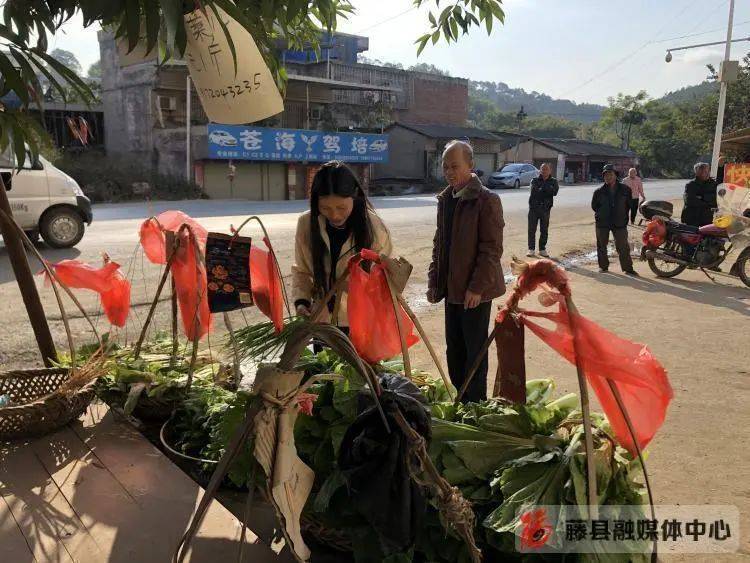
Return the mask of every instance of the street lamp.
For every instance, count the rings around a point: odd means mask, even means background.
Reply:
[[[689,49],[703,47],[707,46],[724,45],[728,42],[726,41],[716,41],[718,42],[713,42],[691,45],[681,47],[677,47],[668,49],[665,59],[668,63],[672,61],[672,51],[684,50]],[[748,37],[736,39],[729,41],[729,43],[733,43],[746,41],[750,41],[750,36]]]
[[[730,61],[730,57],[731,43],[741,41],[750,41],[749,37],[732,41],[732,31],[734,11],[734,0],[730,0],[728,24],[726,41],[707,43],[668,49],[665,59],[668,64],[672,59],[672,51],[682,50],[721,44],[725,44],[725,53],[719,73],[720,89],[717,117],[713,147],[711,166],[711,176],[716,177],[718,170],[718,163],[720,154],[722,134],[728,82],[732,80],[733,76],[733,68],[737,63]]]

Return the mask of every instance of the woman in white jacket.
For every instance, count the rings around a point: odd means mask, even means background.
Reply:
[[[362,249],[368,249],[390,257],[392,247],[389,233],[383,222],[373,209],[356,176],[346,165],[338,161],[332,161],[323,165],[313,179],[310,196],[310,211],[301,215],[298,221],[295,244],[295,262],[292,268],[294,304],[298,315],[309,316],[316,303],[320,301],[346,271],[348,260]],[[349,326],[346,305],[348,284],[344,284],[344,288],[327,303],[326,315],[317,320],[327,321],[345,330]]]

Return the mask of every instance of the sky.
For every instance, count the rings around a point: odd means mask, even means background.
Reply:
[[[510,86],[579,102],[606,104],[607,98],[620,92],[632,94],[645,89],[653,98],[702,81],[707,77],[706,63],[718,64],[723,57],[723,46],[705,47],[675,53],[670,64],[664,61],[667,48],[724,40],[726,36],[729,0],[505,0],[503,4],[506,14],[505,25],[495,25],[489,38],[484,29],[475,28],[457,44],[428,46],[417,60],[414,40],[429,30],[428,7],[434,7],[434,0],[426,0],[420,9],[413,7],[412,0],[352,0],[358,13],[339,24],[339,31],[368,36],[370,48],[365,57],[401,63],[406,67],[417,62],[430,63],[463,78],[506,83]],[[96,28],[83,29],[79,18],[68,23],[55,37],[49,49],[60,48],[74,52],[85,69],[99,58]],[[735,7],[733,38],[750,37],[750,1],[738,0]],[[750,50],[750,41],[732,44],[732,59],[739,59]]]

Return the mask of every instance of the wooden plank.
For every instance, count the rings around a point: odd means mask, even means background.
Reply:
[[[73,508],[82,524],[99,547],[99,554],[89,554],[87,558],[81,557],[78,561],[95,563],[109,561],[138,561],[138,553],[147,553],[156,546],[146,538],[141,545],[129,543],[121,537],[121,529],[137,525],[141,516],[141,509],[72,430],[68,426],[51,436],[48,442],[41,440],[30,443],[32,450],[52,479],[62,495]],[[50,441],[55,447],[50,447]]]
[[[37,561],[33,555],[19,526],[5,499],[4,492],[0,497],[0,561],[24,563]]]
[[[80,438],[141,509],[141,519],[120,530],[122,537],[135,544],[147,538],[160,545],[152,547],[155,561],[169,561],[204,491],[131,426],[119,421],[103,404],[94,404],[81,423],[72,427]],[[218,502],[213,501],[194,542],[193,560],[236,560],[241,523]],[[248,529],[245,553],[253,563],[276,563],[276,556],[269,547],[259,542],[257,536]]]
[[[34,556],[41,561],[74,561],[74,553],[93,561],[99,556],[100,552],[73,510],[34,453],[32,446],[23,444],[9,446],[0,469],[0,478],[4,499]],[[38,440],[49,448],[61,451],[53,446],[56,442],[55,435]]]

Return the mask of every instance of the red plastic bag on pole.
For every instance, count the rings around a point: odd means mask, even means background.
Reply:
[[[371,251],[364,250],[349,260],[349,282],[347,308],[351,340],[360,356],[369,363],[375,363],[398,356],[402,351],[397,322],[389,289],[385,274],[386,266],[379,262],[379,256]],[[400,305],[398,307],[407,347],[412,346],[420,340],[413,332],[414,324]],[[362,259],[373,260],[369,273],[362,268],[361,263]]]
[[[165,231],[171,231],[179,236],[180,244],[171,267],[185,335],[191,340],[202,338],[211,328],[211,316],[208,305],[207,278],[204,261],[202,257],[205,251],[207,230],[186,214],[180,211],[167,211],[154,218],[150,218],[143,222],[140,229],[140,240],[145,254],[153,264],[167,264],[167,253]],[[181,230],[183,224],[190,228]]]
[[[102,307],[107,317],[111,324],[121,327],[125,327],[129,313],[131,294],[131,284],[122,274],[120,270],[117,270],[112,277],[112,284],[111,289],[101,294]]]
[[[180,243],[171,267],[172,275],[175,282],[175,288],[185,335],[190,340],[200,339],[209,332],[211,325],[211,314],[209,309],[207,289],[207,275],[204,262],[201,258],[199,246],[200,242],[191,231],[183,230],[179,233]]]
[[[608,384],[608,380],[614,383],[620,394],[625,408],[630,418],[639,447],[644,450],[663,423],[673,392],[665,370],[652,354],[647,346],[623,339],[574,311],[575,332],[578,345],[579,361],[586,377],[595,392],[619,443],[635,456],[636,450],[624,417]],[[574,364],[576,359],[573,343],[573,335],[567,310],[560,295],[559,311],[550,313],[525,311],[522,315],[523,322],[530,330],[568,361]],[[534,317],[546,319],[557,325],[554,330],[545,328],[531,321]]]
[[[166,264],[167,260],[166,244],[164,231],[177,232],[182,224],[186,224],[190,226],[198,241],[201,252],[205,252],[205,248],[207,237],[207,230],[195,220],[181,211],[171,210],[162,213],[155,218],[150,218],[143,222],[140,229],[140,241],[146,255],[151,262],[157,264]]]
[[[269,251],[262,250],[254,245],[250,248],[249,264],[251,288],[254,302],[258,307],[273,323],[278,334],[283,330],[283,307],[284,303],[281,283],[268,239],[264,238],[264,242]]]
[[[49,264],[61,282],[70,288],[83,289],[89,289],[99,293],[104,311],[111,324],[121,327],[125,326],[129,313],[131,284],[123,275],[120,269],[120,265],[106,258],[103,267],[97,268],[78,260],[64,260],[56,264]],[[46,283],[50,282],[47,275]],[[42,273],[47,273],[43,269]]]

